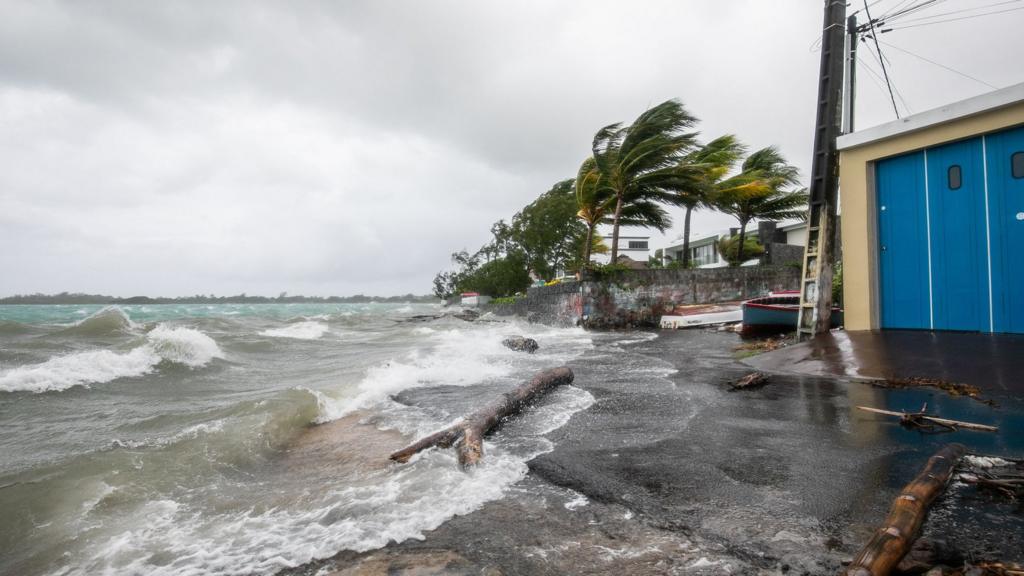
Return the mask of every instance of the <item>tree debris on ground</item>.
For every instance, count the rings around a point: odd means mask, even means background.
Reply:
[[[857,555],[844,572],[845,576],[887,576],[895,568],[911,549],[920,531],[931,505],[947,486],[957,465],[967,450],[962,444],[953,443],[944,446],[930,458],[924,468],[901,492],[894,502],[887,518],[871,539]]]
[[[969,456],[961,463],[958,480],[967,484],[976,486],[980,490],[1006,498],[1012,501],[1019,501],[1024,500],[1024,460],[995,457]]]
[[[460,466],[467,467],[475,465],[483,458],[483,437],[497,427],[505,419],[519,412],[535,399],[556,386],[571,384],[574,378],[573,372],[567,366],[541,371],[530,381],[515,388],[450,427],[430,435],[405,448],[390,455],[390,460],[402,463],[407,462],[412,456],[421,451],[435,446],[443,448],[456,447]]]
[[[990,405],[996,405],[993,401],[982,398],[980,389],[976,386],[970,384],[946,381],[939,379],[924,377],[890,377],[883,380],[871,380],[871,384],[877,387],[897,389],[908,388],[930,387],[942,390],[955,397],[965,396]]]
[[[911,413],[886,410],[863,406],[857,406],[857,409],[869,412],[891,416],[899,417],[901,425],[930,432],[954,432],[961,428],[979,431],[998,432],[998,427],[970,422],[947,419],[927,414],[927,404],[924,404],[920,411]]]
[[[770,377],[766,374],[761,372],[754,372],[741,377],[733,383],[731,385],[732,390],[736,390],[756,388],[760,387],[768,383]]]
[[[745,358],[772,351],[789,346],[795,342],[795,338],[793,334],[781,334],[777,336],[745,342],[733,348],[734,354],[737,358]],[[736,326],[742,326],[741,324]]]

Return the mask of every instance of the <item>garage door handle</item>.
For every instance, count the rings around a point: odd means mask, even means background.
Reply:
[[[883,245],[881,248],[882,251],[886,251],[887,250],[886,246]]]

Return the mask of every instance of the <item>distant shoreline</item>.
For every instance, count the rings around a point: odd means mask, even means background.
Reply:
[[[214,296],[159,297],[135,296],[122,298],[102,295],[61,293],[54,295],[35,294],[29,295],[22,295],[0,298],[0,305],[128,305],[151,304],[276,304],[297,303],[336,304],[391,303],[435,303],[441,301],[433,295],[408,295],[382,297],[359,295],[342,297],[338,296],[319,297],[315,296],[291,296],[283,295],[275,297],[240,295],[218,297]]]

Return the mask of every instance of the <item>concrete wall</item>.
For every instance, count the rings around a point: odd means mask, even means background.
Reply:
[[[843,149],[840,154],[840,184],[842,215],[843,287],[844,321],[847,331],[879,329],[879,313],[876,214],[874,179],[875,161],[933,146],[1024,124],[1024,101],[1015,104],[942,123]]]
[[[772,291],[798,289],[800,270],[794,266],[752,266],[753,267],[679,270],[662,269],[622,272],[597,281],[572,282],[529,289],[527,297],[512,304],[490,305],[485,308],[499,315],[517,315],[535,322],[558,325],[581,325],[594,328],[612,328],[657,325],[661,315],[678,305],[736,301],[760,296]]]

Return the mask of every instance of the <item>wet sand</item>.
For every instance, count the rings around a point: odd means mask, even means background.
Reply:
[[[471,514],[454,518],[419,539],[364,553],[345,552],[285,573],[327,575],[428,574],[834,574],[865,540],[887,511],[892,500],[942,442],[958,441],[975,453],[1017,456],[1024,454],[1024,403],[1010,395],[999,396],[997,408],[934,390],[891,390],[811,376],[778,376],[762,389],[731,393],[725,383],[751,371],[732,355],[739,338],[730,333],[699,330],[661,333],[656,339],[625,345],[605,344],[572,365],[577,385],[595,395],[596,403],[550,435],[555,450],[530,461],[530,474],[501,500],[490,502]],[[1021,562],[1024,548],[1024,520],[1019,510],[959,485],[937,503],[923,534],[969,556]],[[858,404],[894,409],[917,408],[924,402],[944,416],[1001,425],[1000,435],[964,431],[953,434],[929,435],[901,428],[893,421],[854,410]],[[404,401],[429,403],[430,398],[412,394]],[[514,422],[498,433],[515,434]]]

